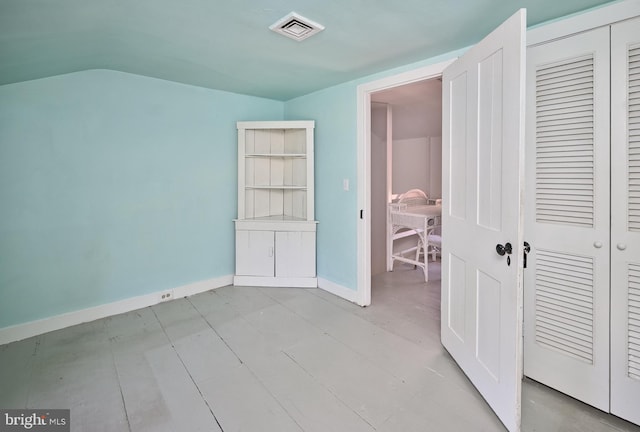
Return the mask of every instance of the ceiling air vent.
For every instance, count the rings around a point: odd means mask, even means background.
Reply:
[[[297,41],[301,41],[325,29],[324,26],[321,25],[301,16],[294,12],[293,11],[269,27],[272,30]]]

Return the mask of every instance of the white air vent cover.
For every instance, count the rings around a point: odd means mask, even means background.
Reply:
[[[272,30],[297,41],[301,41],[325,29],[323,26],[306,18],[294,12],[292,12],[287,15],[269,27]]]

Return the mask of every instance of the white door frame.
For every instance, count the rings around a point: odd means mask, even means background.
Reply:
[[[371,302],[371,160],[371,93],[428,79],[441,77],[445,68],[456,59],[452,59],[367,83],[359,85],[357,90],[357,194],[359,215],[357,233],[357,281],[356,304],[367,307]]]

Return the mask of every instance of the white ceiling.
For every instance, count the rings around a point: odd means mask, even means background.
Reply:
[[[535,24],[608,2],[603,0],[406,0],[395,2],[386,0],[32,0],[0,0],[0,85],[88,69],[106,68],[211,88],[281,100],[286,100],[330,86],[394,67],[421,60],[475,43],[520,7],[528,8],[528,25]],[[302,42],[290,40],[269,30],[269,26],[292,10],[325,26],[325,30]]]

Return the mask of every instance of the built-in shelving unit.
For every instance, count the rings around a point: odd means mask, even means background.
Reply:
[[[265,121],[261,122],[238,122],[238,217],[235,221],[236,227],[236,268],[235,285],[316,287],[315,260],[314,179],[313,139],[314,121]]]

